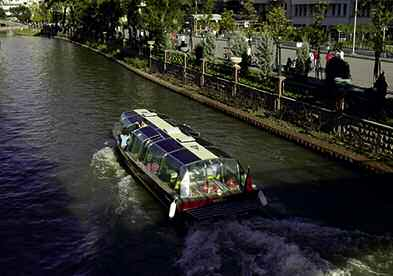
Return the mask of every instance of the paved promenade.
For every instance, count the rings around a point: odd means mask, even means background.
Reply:
[[[355,57],[345,56],[344,59],[350,64],[350,68],[352,77],[353,84],[358,86],[365,87],[371,87],[373,83],[373,70],[374,62],[373,58],[367,57]],[[393,90],[393,60],[390,62],[382,62],[382,68],[385,73],[386,79],[389,85],[389,90]],[[288,57],[292,59],[296,57],[296,49],[282,48],[282,64],[285,65]],[[224,48],[228,46],[227,40],[216,40],[216,56],[220,57],[224,57]],[[195,36],[194,40],[194,44],[196,45],[201,42],[201,38]],[[322,66],[325,67],[325,54],[322,54]],[[309,76],[315,76],[315,72],[311,72]]]
[[[343,58],[350,64],[350,68],[352,77],[352,81],[354,85],[365,87],[371,87],[373,83],[373,74],[374,60],[369,58],[361,58],[346,56]],[[382,68],[385,73],[386,79],[389,85],[389,89],[393,91],[393,61],[391,62],[382,62]],[[295,50],[283,48],[282,51],[282,63],[285,64],[288,57],[295,58],[296,54]],[[325,67],[325,54],[322,54],[322,66]],[[315,73],[311,73],[310,76],[315,76]]]

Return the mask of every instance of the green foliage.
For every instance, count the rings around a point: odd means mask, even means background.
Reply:
[[[269,11],[267,15],[267,23],[266,28],[271,34],[275,42],[279,42],[283,40],[291,30],[292,28],[291,24],[287,16],[286,15],[285,10],[280,6],[273,6]]]
[[[328,36],[327,31],[323,28],[322,27],[322,23],[325,18],[325,15],[328,8],[328,3],[324,0],[320,0],[316,5],[315,3],[312,7],[313,13],[313,22],[311,25],[304,28],[304,32],[308,40],[312,47],[319,48],[321,44],[322,44],[328,40]]]
[[[160,52],[164,52],[162,51],[173,49],[173,47],[169,34],[163,32],[156,35],[155,39],[157,46],[157,47]]]
[[[245,0],[243,6],[241,13],[243,19],[251,21],[256,21],[257,19],[257,15],[256,10],[254,6],[254,1],[252,0]]]
[[[190,0],[179,0],[175,1],[169,0],[146,0],[146,6],[141,12],[143,21],[142,25],[145,29],[149,31],[151,39],[155,40],[160,37],[161,33],[169,33],[173,31],[176,31],[182,26],[185,13],[184,14],[185,7],[190,5]]]
[[[215,44],[216,40],[214,35],[211,33],[207,33],[204,37],[202,44],[203,50],[203,55],[208,61],[212,61],[214,59],[215,53]]]
[[[272,68],[273,60],[272,61],[273,53],[273,41],[270,35],[266,32],[261,32],[263,33],[260,33],[259,37],[256,43],[255,52],[256,63],[260,73],[259,75],[260,79],[265,80],[270,76],[272,72]]]
[[[49,12],[45,4],[39,3],[33,3],[30,8],[32,13],[31,20],[34,22],[47,22],[48,20]]]
[[[148,66],[148,61],[143,59],[137,58],[125,58],[126,63],[136,68],[141,69],[146,69]]]
[[[200,18],[198,22],[202,28],[209,27],[211,28],[213,23],[211,19],[212,19],[212,15],[215,2],[214,0],[205,0],[200,11],[197,12],[201,13],[201,12],[205,15],[201,18]]]
[[[1,6],[0,9],[0,19],[2,19],[6,17],[6,14],[3,8]]]
[[[229,40],[229,47],[231,51],[231,56],[241,57],[244,53],[247,53],[248,45],[246,41],[245,37],[238,33],[233,33]]]
[[[108,48],[109,47],[105,44],[98,44],[97,47],[98,50],[103,52],[107,52]]]
[[[30,22],[31,14],[31,12],[29,8],[25,6],[21,5],[22,6],[13,7],[9,10],[12,16],[16,17],[20,22],[26,23]]]
[[[235,28],[235,25],[234,14],[232,10],[225,10],[222,15],[221,19],[219,23],[220,25],[220,29],[227,32],[233,32]]]
[[[364,0],[362,5],[371,5],[372,9],[372,22],[375,28],[375,34],[373,37],[373,46],[375,53],[374,78],[377,79],[381,71],[381,66],[380,55],[384,50],[383,31],[393,20],[393,9],[392,11],[393,4],[393,0]]]

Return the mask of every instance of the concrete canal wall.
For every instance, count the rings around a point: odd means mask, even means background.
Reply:
[[[357,153],[342,146],[325,141],[311,136],[307,134],[297,132],[294,128],[286,127],[278,124],[275,121],[268,118],[263,118],[230,106],[201,94],[199,89],[191,87],[182,87],[157,76],[131,66],[125,62],[117,59],[112,56],[102,52],[87,45],[76,42],[63,37],[56,37],[56,38],[67,41],[82,47],[89,49],[94,52],[102,55],[118,63],[134,73],[182,95],[227,114],[233,117],[246,122],[256,127],[267,131],[272,134],[289,140],[328,157],[343,161],[362,169],[377,173],[393,173],[393,167],[386,163],[376,160],[371,159],[365,155]]]

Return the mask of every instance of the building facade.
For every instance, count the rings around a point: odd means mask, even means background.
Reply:
[[[4,0],[0,1],[0,7],[1,7],[7,12],[8,12],[10,8],[17,7],[22,5],[27,6],[29,6],[34,3],[45,2],[42,0]]]
[[[329,0],[325,2],[327,2],[328,6],[325,14],[325,18],[322,24],[327,27],[331,27],[340,24],[354,24],[355,6],[355,0]],[[313,7],[318,4],[319,0],[288,0],[287,10],[287,14],[290,19],[295,26],[303,26],[307,25],[312,24],[314,15],[313,12]],[[370,7],[358,5],[357,24],[364,24],[370,22]]]
[[[288,18],[291,20],[293,25],[298,26],[303,26],[312,24],[313,20],[313,7],[318,4],[321,0],[254,0],[254,5],[259,15],[263,20],[271,4],[278,3],[286,10]],[[354,24],[355,4],[356,0],[326,0],[327,5],[328,4],[325,18],[322,24],[327,27],[331,27],[340,24]],[[357,24],[362,24],[370,22],[370,6],[363,6],[359,4],[358,7],[357,20]],[[237,12],[240,11],[244,1],[240,0],[236,1],[232,0],[221,0],[221,6],[226,8],[233,9]]]

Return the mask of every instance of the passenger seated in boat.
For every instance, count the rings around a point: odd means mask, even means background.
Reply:
[[[120,135],[120,142],[121,148],[125,150],[128,144],[129,138],[130,140],[130,135],[127,131],[126,129],[123,129],[121,134]]]
[[[139,121],[138,123],[138,127],[141,128],[142,128],[148,125],[146,124],[142,121]]]
[[[233,176],[231,176],[226,179],[225,184],[230,190],[233,190],[239,188],[239,184],[235,177]]]

